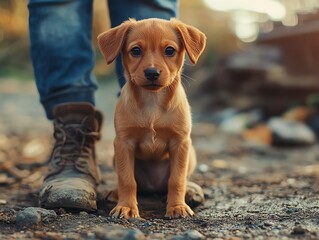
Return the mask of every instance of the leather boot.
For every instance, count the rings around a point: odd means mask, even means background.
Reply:
[[[92,211],[97,209],[96,200],[96,188],[100,181],[100,175],[95,156],[95,141],[100,139],[100,134],[103,117],[101,113],[94,108],[91,104],[83,103],[59,104],[54,110],[54,137],[56,141],[49,162],[49,168],[43,184],[40,190],[40,197],[41,205],[46,208],[62,208],[83,210]]]

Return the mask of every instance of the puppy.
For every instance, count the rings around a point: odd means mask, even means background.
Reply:
[[[190,108],[181,80],[181,74],[186,52],[194,65],[205,48],[206,36],[196,28],[185,24],[175,19],[169,21],[154,18],[138,21],[131,19],[112,29],[103,33],[98,36],[98,44],[108,64],[114,61],[121,52],[126,83],[122,89],[115,111],[115,122],[116,137],[114,141],[115,157],[114,155],[115,166],[118,178],[118,202],[116,206],[109,214],[114,217],[127,218],[140,218],[137,201],[137,192],[167,192],[167,200],[166,217],[171,218],[187,217],[194,214],[190,207],[185,203],[185,197],[187,178],[195,168],[196,162],[195,152],[192,145],[190,136],[191,130],[191,117]]]

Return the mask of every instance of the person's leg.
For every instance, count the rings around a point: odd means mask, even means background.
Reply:
[[[149,18],[156,18],[169,19],[173,17],[177,17],[178,13],[178,9],[179,1],[177,0],[108,0],[108,4],[111,22],[111,27],[114,27],[120,24],[129,18],[134,18],[138,20]],[[121,57],[118,57],[116,61],[116,71],[118,75],[119,79],[119,83],[122,88],[125,83],[123,72],[122,63]]]
[[[96,210],[96,188],[100,180],[99,171],[95,157],[95,141],[99,139],[102,122],[102,114],[94,108],[94,92],[97,87],[96,83],[91,74],[94,62],[91,41],[92,17],[92,0],[28,0],[31,50],[31,54],[37,86],[40,94],[40,98],[48,118],[53,120],[55,144],[50,159],[47,173],[40,191],[40,201],[42,206],[48,208],[70,208],[88,210]]]
[[[29,0],[28,4],[29,12],[29,23],[31,55],[37,87],[40,95],[40,99],[45,109],[48,118],[53,120],[53,110],[56,105],[69,102],[86,102],[94,104],[94,93],[97,88],[97,84],[91,73],[94,65],[94,56],[91,44],[92,16],[92,0]]]

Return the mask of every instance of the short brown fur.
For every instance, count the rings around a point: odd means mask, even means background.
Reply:
[[[137,192],[167,192],[167,202],[166,217],[172,218],[192,216],[194,211],[184,201],[186,189],[187,178],[195,168],[196,162],[196,156],[190,139],[191,127],[191,118],[190,107],[181,83],[181,74],[185,53],[187,53],[191,62],[195,64],[205,47],[206,39],[205,35],[197,29],[174,19],[169,20],[151,19],[137,21],[130,19],[119,26],[103,33],[98,38],[99,46],[107,62],[111,64],[121,51],[126,81],[116,107],[114,124],[115,122],[116,137],[114,141],[115,154],[114,158],[118,179],[118,202],[116,206],[109,214],[114,217],[134,218],[140,216],[137,205]],[[155,85],[146,79],[144,71],[149,68],[156,68],[160,73]],[[171,47],[176,50],[174,56],[167,56],[164,52],[167,47]],[[142,51],[141,56],[134,56],[130,51],[135,47],[139,47]]]

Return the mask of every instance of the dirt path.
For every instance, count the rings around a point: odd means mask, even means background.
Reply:
[[[107,217],[113,204],[100,199],[98,211],[93,213],[69,213],[62,209],[56,211],[57,215],[54,219],[44,220],[30,229],[16,226],[16,214],[25,207],[38,207],[37,190],[41,183],[45,169],[44,163],[51,148],[51,127],[42,116],[41,107],[29,108],[33,115],[28,112],[28,101],[33,106],[37,96],[32,87],[30,92],[17,94],[8,92],[0,94],[0,110],[3,114],[0,120],[0,159],[12,162],[20,169],[30,171],[22,179],[11,178],[0,169],[0,239],[115,239],[115,236],[130,239],[193,239],[207,238],[214,239],[319,239],[319,149],[318,145],[302,148],[288,148],[282,149],[248,144],[238,137],[219,132],[212,124],[198,123],[194,124],[193,137],[199,160],[198,168],[191,179],[204,188],[206,199],[205,203],[194,209],[196,214],[192,219],[164,220],[165,208],[165,196],[139,196],[139,206],[142,219],[129,221]],[[110,107],[102,104],[107,122],[103,141],[98,144],[98,154],[104,182],[100,189],[109,188],[115,184],[115,177],[111,167],[113,134],[111,124],[112,113]],[[17,108],[22,119],[17,119],[13,107]],[[110,102],[103,98],[114,96],[108,95],[100,98],[101,102]]]

